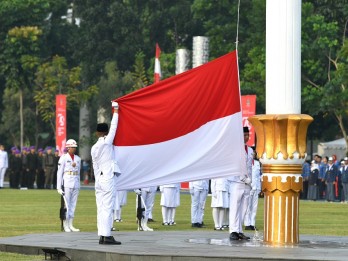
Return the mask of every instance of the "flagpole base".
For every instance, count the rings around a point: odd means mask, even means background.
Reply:
[[[260,158],[262,164],[262,190],[265,196],[264,211],[264,241],[270,244],[298,244],[299,240],[299,228],[298,224],[299,216],[299,195],[302,188],[302,166],[306,157],[306,138],[308,126],[314,119],[308,115],[298,114],[282,114],[280,115],[257,115],[253,116],[248,119],[254,127],[257,137],[257,146],[256,150]]]

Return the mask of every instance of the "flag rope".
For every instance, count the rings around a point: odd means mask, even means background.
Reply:
[[[237,17],[237,22],[236,37],[236,43],[235,41],[236,45],[236,50],[238,50],[238,44],[239,38],[238,40],[239,32],[239,27],[240,11],[240,0],[238,2]]]

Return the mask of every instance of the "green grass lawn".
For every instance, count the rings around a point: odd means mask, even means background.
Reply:
[[[0,237],[8,237],[26,234],[37,233],[55,233],[60,232],[60,221],[59,217],[60,199],[60,195],[54,190],[24,190],[2,189],[0,192]],[[348,226],[346,226],[348,213],[348,204],[330,203],[322,201],[315,202],[311,201],[300,201],[300,219],[299,224],[300,230],[300,234],[317,235],[327,235],[348,236]],[[97,237],[96,214],[96,207],[94,190],[81,190],[78,200],[75,216],[74,225],[84,232],[95,232]],[[159,204],[160,200],[160,194],[156,195],[153,217],[156,222],[148,225],[156,230],[195,230],[191,228],[190,213],[191,200],[189,193],[181,193],[181,205],[177,208],[176,215],[176,226],[162,226],[161,208]],[[134,231],[137,229],[135,208],[135,193],[128,192],[128,204],[122,208],[122,216],[123,222],[115,224],[118,230],[123,231]],[[214,226],[210,207],[211,197],[207,198],[204,220],[205,226],[202,230],[212,231]],[[259,199],[259,205],[256,225],[260,231],[263,231],[263,199]],[[0,260],[32,260],[20,255],[0,253]]]

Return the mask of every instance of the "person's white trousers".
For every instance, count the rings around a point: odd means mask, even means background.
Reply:
[[[113,215],[115,199],[115,192],[116,194],[115,185],[115,180],[116,176],[114,176],[110,179],[105,179],[101,176],[95,183],[95,189],[97,209],[97,218],[98,236],[111,236],[111,230],[113,223]]]
[[[234,232],[241,233],[243,232],[242,226],[246,211],[248,206],[251,187],[243,183],[235,182],[230,182],[230,200],[229,223],[229,231],[230,233]]]

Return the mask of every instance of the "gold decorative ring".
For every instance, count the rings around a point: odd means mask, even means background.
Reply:
[[[280,174],[284,173],[293,174],[302,174],[302,165],[294,164],[288,164],[290,165],[282,164],[266,164],[262,165],[262,172],[265,173],[271,173]]]

